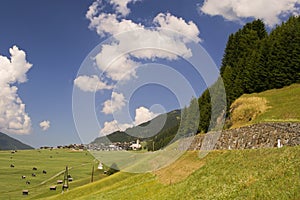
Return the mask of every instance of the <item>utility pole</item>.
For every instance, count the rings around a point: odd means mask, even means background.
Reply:
[[[94,163],[92,167],[91,182],[93,182],[94,172]]]
[[[63,184],[62,188],[62,192],[63,194],[64,190],[68,190],[69,186],[69,181],[68,177],[69,179],[68,175],[69,177],[68,170],[68,166],[66,166],[66,171],[65,169]]]

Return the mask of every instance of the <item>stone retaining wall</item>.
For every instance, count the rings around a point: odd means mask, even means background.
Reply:
[[[218,133],[216,132],[203,135],[196,136],[190,146],[189,150],[199,150],[204,143],[202,148],[207,149],[214,144],[214,149],[251,149],[264,148],[277,147],[278,139],[280,139],[280,143],[284,146],[291,146],[300,145],[300,123],[260,123],[262,124],[257,124],[239,128],[235,129],[226,130]]]

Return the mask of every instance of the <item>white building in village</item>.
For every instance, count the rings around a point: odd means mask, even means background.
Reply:
[[[141,146],[139,142],[140,142],[138,138],[136,142],[137,143],[135,143],[131,145],[130,144],[130,148],[132,148],[132,150],[137,150],[141,149],[142,146]]]

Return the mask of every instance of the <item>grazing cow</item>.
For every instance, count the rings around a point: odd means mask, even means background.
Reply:
[[[34,168],[32,169],[36,171],[38,169],[36,167],[32,167]]]
[[[43,170],[43,174],[47,174],[46,170]]]
[[[12,164],[9,166],[12,168],[16,167]]]
[[[36,177],[36,174],[34,173],[31,174],[33,175],[31,176]]]
[[[29,179],[27,182],[26,180],[26,184],[29,185],[30,183]]]
[[[61,180],[57,180],[57,184],[62,184],[64,182]]]
[[[27,177],[23,175],[22,178],[23,179],[25,179]]]
[[[56,190],[56,185],[54,186],[50,186],[50,190]]]
[[[24,195],[28,195],[29,193],[29,191],[27,190],[23,190],[22,193]]]

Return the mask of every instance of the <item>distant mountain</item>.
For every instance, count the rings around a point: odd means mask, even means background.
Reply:
[[[117,131],[110,134],[109,135],[96,138],[91,144],[95,144],[117,142],[129,142],[134,141],[139,138],[141,140],[147,141],[148,140],[152,140],[155,135],[156,139],[159,135],[163,135],[165,131],[178,127],[178,126],[180,122],[181,114],[181,110],[175,110],[165,114],[162,114],[149,121],[134,127],[126,129],[125,131]]]
[[[21,142],[5,134],[0,132],[0,150],[21,150],[32,149],[34,148]]]

